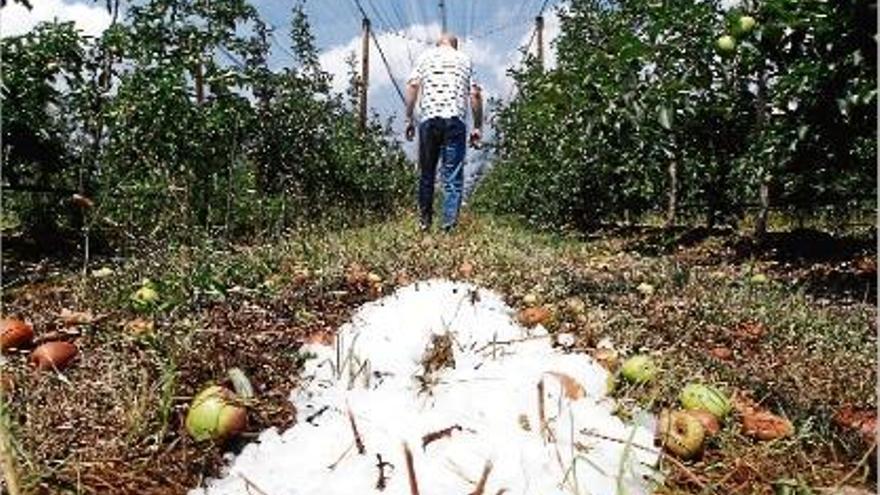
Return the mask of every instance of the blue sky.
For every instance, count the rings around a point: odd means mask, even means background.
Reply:
[[[505,71],[521,59],[520,49],[529,40],[535,17],[545,0],[446,0],[448,27],[463,39],[462,48],[474,61],[478,79],[489,96],[505,97],[510,94],[511,87]],[[412,60],[428,46],[423,40],[434,40],[440,34],[440,11],[437,0],[361,0],[363,7],[371,19],[379,42],[388,57],[392,72],[401,87],[412,67]],[[344,60],[354,51],[359,57],[360,47],[361,17],[356,8],[354,0],[306,0],[305,5],[321,55],[323,68],[335,76],[335,88],[341,91],[345,89],[347,68]],[[3,35],[18,34],[27,30],[37,22],[50,19],[75,20],[86,34],[98,34],[110,22],[102,1],[78,0],[36,0],[31,12],[17,6],[10,6],[0,11],[0,31]],[[370,107],[384,117],[402,115],[402,105],[375,47],[371,43]],[[293,0],[252,0],[263,18],[277,28],[271,61],[274,67],[279,68],[292,63],[289,55],[277,45],[290,46],[287,33]],[[552,63],[552,40],[558,32],[558,22],[551,8],[561,0],[548,0],[546,46]]]

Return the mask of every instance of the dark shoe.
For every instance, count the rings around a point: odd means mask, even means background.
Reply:
[[[419,222],[419,232],[424,233],[426,233],[430,231],[430,223],[428,222],[423,221]]]
[[[442,228],[443,233],[446,234],[451,234],[454,228],[454,225],[444,225]]]

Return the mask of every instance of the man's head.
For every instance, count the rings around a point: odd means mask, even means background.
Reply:
[[[440,38],[438,42],[438,46],[448,46],[455,49],[458,49],[458,38],[454,35],[450,33],[444,33]]]

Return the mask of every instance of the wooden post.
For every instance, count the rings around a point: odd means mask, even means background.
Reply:
[[[539,66],[543,71],[544,67],[544,43],[543,39],[544,23],[544,16],[538,16],[535,20],[536,24],[535,29],[536,29],[537,51],[537,57]]]
[[[371,24],[369,19],[365,17],[362,22],[363,33],[362,44],[362,62],[359,101],[359,124],[362,132],[366,130],[368,110],[367,109],[368,99],[367,99],[369,83],[369,60]]]

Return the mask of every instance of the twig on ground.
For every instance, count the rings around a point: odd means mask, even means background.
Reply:
[[[317,411],[305,418],[305,422],[310,423],[308,424],[313,424],[312,422],[328,410],[329,410],[329,406],[325,405],[324,405]]]
[[[542,377],[537,386],[538,398],[538,413],[541,435],[544,440],[552,442],[555,441],[546,418],[545,409],[544,381]]]
[[[249,493],[251,489],[255,490],[259,495],[268,495],[266,492],[259,488],[259,486],[249,479],[242,473],[238,472],[237,476],[243,480]]]
[[[589,436],[603,440],[614,442],[622,444],[626,444],[629,443],[625,440],[620,439],[600,434],[590,430],[583,429],[580,432],[582,435]],[[633,442],[634,443],[630,443],[631,446],[641,450],[655,454],[659,454],[662,450],[651,447],[644,446]]]
[[[410,489],[410,495],[420,495],[417,478],[414,466],[414,462],[412,454],[410,449],[407,443],[404,443],[403,445],[407,469]]]
[[[431,443],[442,438],[449,437],[455,431],[462,431],[463,429],[460,425],[456,424],[447,428],[433,432],[427,434],[422,437],[422,441],[423,451]]]
[[[354,443],[351,443],[339,457],[335,462],[328,466],[328,469],[332,471],[336,469],[336,468],[347,455],[351,450],[354,446]]]
[[[875,440],[870,447],[865,453],[853,469],[837,482],[834,486],[824,490],[830,493],[835,493],[857,473],[861,469],[872,453],[877,447],[877,443]]]
[[[349,420],[358,452],[360,455],[364,455],[366,451],[362,438],[357,427],[356,421],[353,413],[350,407],[348,407],[347,412]]]
[[[480,478],[474,490],[470,495],[484,495],[486,485],[488,478],[493,466],[491,460],[487,460],[485,464]]]
[[[714,490],[709,487],[695,474],[685,465],[670,455],[664,455],[662,458],[667,460],[676,468],[699,487],[702,493],[714,493]]]
[[[379,471],[379,477],[376,485],[376,489],[382,491],[387,487],[387,482],[388,478],[385,472],[385,468],[390,467],[393,471],[394,467],[393,464],[382,460],[382,455],[377,453],[377,462],[376,466]]]

